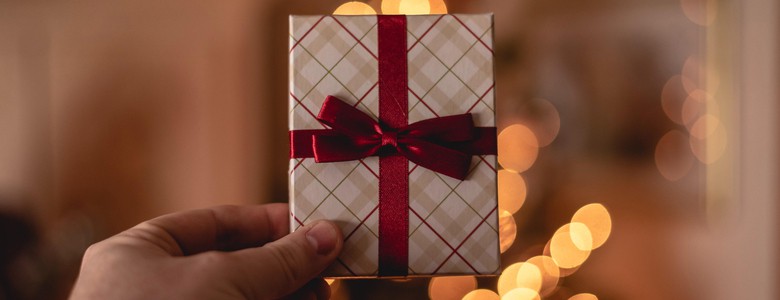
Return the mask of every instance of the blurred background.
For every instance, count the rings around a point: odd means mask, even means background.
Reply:
[[[500,230],[504,273],[501,277],[454,277],[401,280],[330,280],[337,299],[576,299],[776,299],[778,281],[778,160],[780,69],[780,5],[772,0],[595,0],[591,1],[407,0],[364,1],[310,0],[154,0],[78,1],[0,0],[0,299],[61,299],[67,296],[78,271],[81,255],[87,246],[152,217],[169,212],[215,205],[284,202],[287,197],[287,52],[289,14],[359,14],[494,13],[497,115],[499,131]]]

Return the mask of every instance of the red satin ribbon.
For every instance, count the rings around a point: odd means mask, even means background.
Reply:
[[[332,129],[290,131],[290,158],[314,158],[317,163],[355,160],[371,156],[379,156],[379,276],[406,276],[408,268],[408,210],[409,204],[408,161],[448,176],[462,180],[467,177],[472,155],[496,155],[496,127],[475,127],[470,113],[429,119],[408,125],[408,83],[406,45],[406,16],[378,15],[379,99],[379,122],[336,97],[327,96],[316,119]]]

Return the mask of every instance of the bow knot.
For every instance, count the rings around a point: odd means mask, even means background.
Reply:
[[[316,162],[331,162],[355,160],[375,155],[391,155],[400,154],[420,166],[460,180],[465,179],[470,167],[472,151],[475,147],[471,144],[481,136],[490,138],[490,134],[484,134],[474,126],[471,114],[465,114],[433,118],[421,121],[399,128],[389,128],[380,124],[368,115],[334,96],[327,96],[317,117],[319,122],[332,128],[312,135],[313,156]],[[379,151],[386,146],[392,146],[394,151]]]
[[[381,134],[381,145],[383,146],[387,146],[389,145],[395,148],[397,148],[398,147],[397,134],[395,131],[389,130],[384,130]]]

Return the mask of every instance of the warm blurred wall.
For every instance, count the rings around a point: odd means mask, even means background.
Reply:
[[[31,211],[36,219],[48,222],[73,209],[85,213],[107,232],[115,232],[149,217],[176,210],[226,203],[268,202],[268,150],[263,144],[272,130],[267,123],[271,112],[264,106],[271,101],[262,91],[267,89],[268,73],[260,72],[266,47],[260,46],[261,27],[258,23],[266,12],[262,1],[175,1],[81,1],[77,2],[7,1],[0,4],[0,88],[0,140],[6,147],[0,147],[0,199],[25,199],[4,205]]]

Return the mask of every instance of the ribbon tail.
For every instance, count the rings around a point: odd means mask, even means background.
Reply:
[[[413,140],[399,147],[399,152],[405,156],[411,161],[423,167],[450,177],[460,180],[466,180],[471,163],[471,155],[466,153],[455,150],[429,142],[422,140]]]
[[[312,135],[312,150],[315,161],[319,163],[326,162],[332,162],[356,160],[364,158],[373,155],[380,148],[375,144],[370,144],[366,143],[362,144],[356,142],[354,138],[343,135]]]

